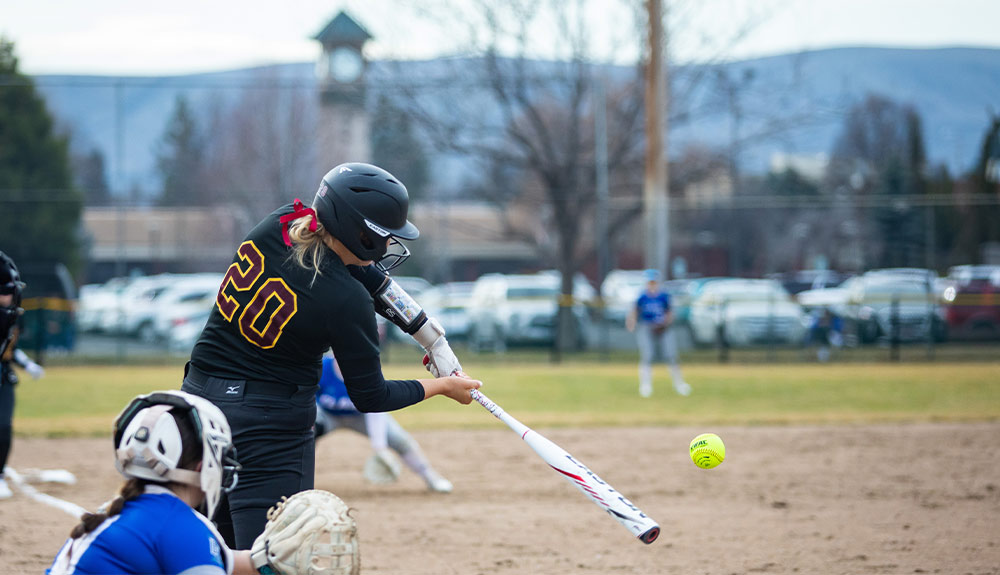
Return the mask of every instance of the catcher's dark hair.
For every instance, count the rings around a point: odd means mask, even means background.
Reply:
[[[80,523],[73,527],[70,533],[70,538],[77,539],[91,532],[101,525],[107,518],[119,515],[127,502],[138,497],[144,493],[146,485],[155,482],[148,480],[134,477],[128,479],[121,487],[117,496],[103,509],[95,513],[86,512],[81,517]],[[177,424],[183,448],[177,467],[185,469],[194,469],[202,459],[203,453],[203,445],[199,438],[192,419],[188,414],[173,409],[169,412]]]

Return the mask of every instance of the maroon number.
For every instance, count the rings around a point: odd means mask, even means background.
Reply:
[[[245,307],[238,320],[241,334],[251,343],[265,349],[273,348],[282,334],[283,328],[297,311],[297,296],[280,278],[270,278],[259,287]],[[220,313],[231,323],[240,306],[238,301],[232,296],[226,293],[230,287],[237,292],[249,291],[260,278],[264,271],[264,256],[252,241],[248,240],[240,245],[237,251],[240,260],[231,264],[221,284],[216,301]],[[261,321],[271,298],[277,298],[278,305],[273,307],[263,329],[258,329],[254,326]]]
[[[237,291],[248,291],[264,272],[264,256],[256,247],[252,240],[242,242],[237,251],[241,261],[247,263],[247,269],[241,269],[240,261],[235,262],[229,267],[220,287],[217,297],[217,304],[220,311],[227,321],[231,321],[239,305],[235,298],[226,294],[226,289],[230,284]]]
[[[297,298],[295,293],[291,291],[284,281],[278,278],[270,278],[262,285],[240,315],[239,324],[241,333],[247,340],[263,349],[269,349],[274,347],[281,335],[284,327],[297,311]],[[279,302],[262,329],[258,329],[254,326],[264,312],[268,302],[272,298],[276,298]]]

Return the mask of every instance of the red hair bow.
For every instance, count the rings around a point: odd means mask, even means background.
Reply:
[[[314,216],[309,225],[309,230],[314,232],[317,231],[317,219],[315,211],[311,208],[306,208],[300,199],[296,198],[293,203],[293,212],[285,215],[281,216],[279,220],[282,225],[282,234],[285,245],[290,247],[292,244],[291,239],[288,233],[288,225],[290,222],[305,216]]]

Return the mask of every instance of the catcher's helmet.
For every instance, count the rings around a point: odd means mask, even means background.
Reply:
[[[182,391],[168,390],[137,396],[119,415],[114,426],[114,441],[117,470],[124,476],[162,483],[175,482],[196,486],[204,492],[207,516],[211,518],[220,500],[222,491],[228,493],[236,484],[240,467],[237,462],[228,421],[220,409],[205,399]],[[200,446],[202,454],[200,471],[177,468],[183,454]],[[184,445],[175,416],[186,418],[196,433],[195,440],[201,443]]]
[[[326,230],[346,246],[359,259],[380,262],[385,258],[395,258],[391,265],[383,265],[386,270],[396,267],[409,256],[409,252],[397,239],[413,240],[419,236],[419,230],[407,218],[409,199],[405,186],[390,173],[376,166],[363,163],[345,163],[334,168],[325,175],[313,202],[319,220]],[[390,244],[397,246],[400,251],[386,255]]]
[[[17,267],[12,259],[0,250],[0,295],[13,295],[11,304],[0,307],[0,355],[3,354],[13,337],[15,328],[19,318],[23,313],[21,306],[22,292],[25,284],[21,280]]]

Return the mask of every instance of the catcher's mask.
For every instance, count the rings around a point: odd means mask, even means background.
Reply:
[[[386,170],[370,164],[360,163],[345,163],[334,168],[325,175],[316,194],[313,205],[319,220],[326,230],[340,241],[358,258],[365,261],[373,261],[387,271],[398,266],[410,255],[408,249],[397,239],[414,240],[420,235],[416,226],[407,220],[408,206],[408,193],[405,186]]]
[[[197,486],[204,492],[207,517],[212,518],[222,494],[231,491],[237,483],[239,468],[228,421],[219,408],[203,398],[180,391],[168,390],[137,396],[119,415],[114,426],[114,440],[117,470],[125,476],[163,483],[174,482]],[[187,418],[196,433],[195,441],[199,441],[202,452],[200,471],[178,468],[182,455],[192,449],[197,449],[196,445],[183,445],[182,436],[173,414]]]
[[[11,304],[4,306],[0,306],[0,355],[3,355],[14,336],[14,330],[23,311],[21,307],[22,291],[25,285],[21,280],[18,270],[13,260],[0,250],[0,295],[8,295],[12,296]]]

